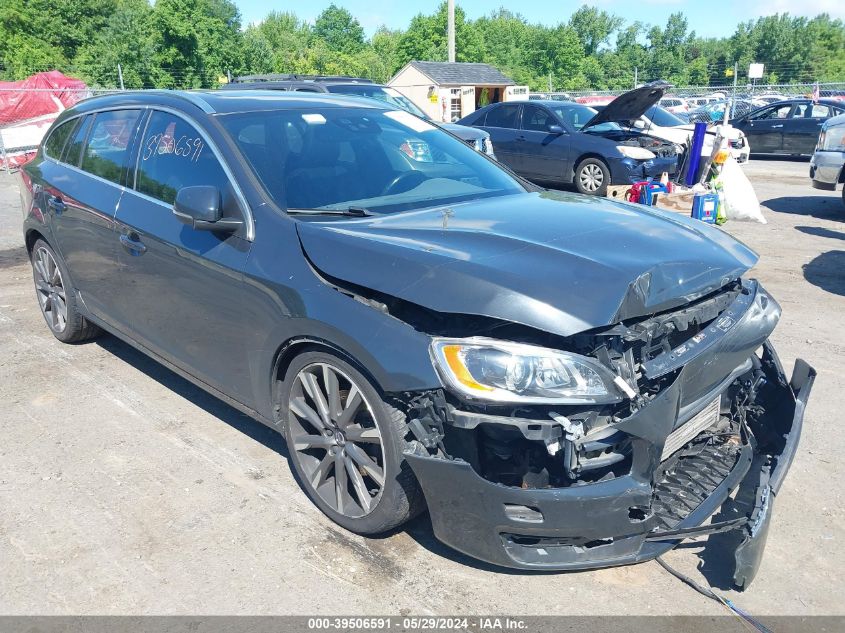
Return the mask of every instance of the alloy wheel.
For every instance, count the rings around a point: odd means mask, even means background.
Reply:
[[[583,189],[587,191],[594,192],[600,189],[603,183],[604,178],[604,174],[601,168],[597,165],[592,163],[584,166],[581,171],[579,177],[580,183]]]
[[[63,283],[61,272],[53,256],[48,249],[41,247],[37,249],[33,261],[33,265],[35,272],[35,285],[40,308],[49,326],[56,332],[63,332],[66,328],[68,315],[65,289]]]
[[[373,409],[358,386],[342,371],[326,363],[313,363],[300,370],[292,383],[289,401],[289,436],[292,440],[291,455],[298,463],[307,485],[311,487],[323,501],[339,514],[354,518],[365,516],[375,508],[381,497],[385,481],[385,465],[381,434],[376,423]]]

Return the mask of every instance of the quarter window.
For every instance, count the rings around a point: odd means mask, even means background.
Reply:
[[[79,120],[75,118],[60,125],[51,133],[44,145],[44,151],[46,155],[60,161],[63,149],[73,132],[75,127]]]
[[[65,150],[64,161],[73,166],[79,166],[81,152],[88,134],[93,115],[87,115],[82,123],[77,128],[72,139]]]
[[[101,112],[96,115],[83,153],[81,167],[84,171],[119,184],[121,180],[121,175],[130,142],[134,134],[137,122],[140,114],[139,110]]]
[[[228,179],[222,167],[202,136],[194,127],[179,117],[168,113],[152,112],[139,151],[136,184],[136,190],[169,204],[175,201],[176,194],[183,186],[212,185],[217,187],[225,194],[228,187]]]

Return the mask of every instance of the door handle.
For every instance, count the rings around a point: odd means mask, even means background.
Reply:
[[[119,239],[123,247],[133,256],[139,256],[146,252],[147,248],[140,240],[136,234],[132,233],[130,234],[121,234]]]
[[[61,215],[67,208],[65,204],[60,197],[56,196],[50,196],[47,201],[48,206],[58,215]]]
[[[783,127],[783,124],[779,124],[777,125],[772,125],[771,127],[772,129],[781,128]]]

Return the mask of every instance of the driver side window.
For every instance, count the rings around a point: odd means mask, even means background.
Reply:
[[[139,151],[135,190],[171,205],[179,189],[187,186],[210,185],[217,186],[225,197],[229,188],[226,174],[213,152],[207,145],[203,136],[191,125],[179,117],[165,112],[155,111],[150,117]]]
[[[753,118],[755,120],[760,120],[783,119],[787,118],[792,108],[791,103],[778,106],[774,106],[763,111]]]
[[[522,126],[524,130],[545,132],[549,130],[550,125],[555,123],[551,114],[546,110],[537,106],[525,105],[523,108]]]

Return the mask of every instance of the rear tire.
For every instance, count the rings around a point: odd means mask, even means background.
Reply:
[[[288,368],[278,391],[280,416],[294,472],[301,486],[313,503],[336,523],[353,532],[368,535],[381,533],[395,528],[423,510],[424,500],[418,483],[402,454],[406,429],[406,416],[383,400],[370,381],[355,368],[335,354],[321,351],[307,351],[296,357]]]
[[[574,184],[579,192],[586,195],[605,196],[610,182],[610,171],[607,165],[599,159],[595,158],[586,158],[576,166],[574,174]]]
[[[61,259],[48,243],[42,239],[38,239],[33,246],[31,257],[36,294],[42,314],[50,330],[57,339],[65,343],[77,343],[91,339],[99,335],[100,329],[84,317],[79,310],[75,293],[66,267]]]

